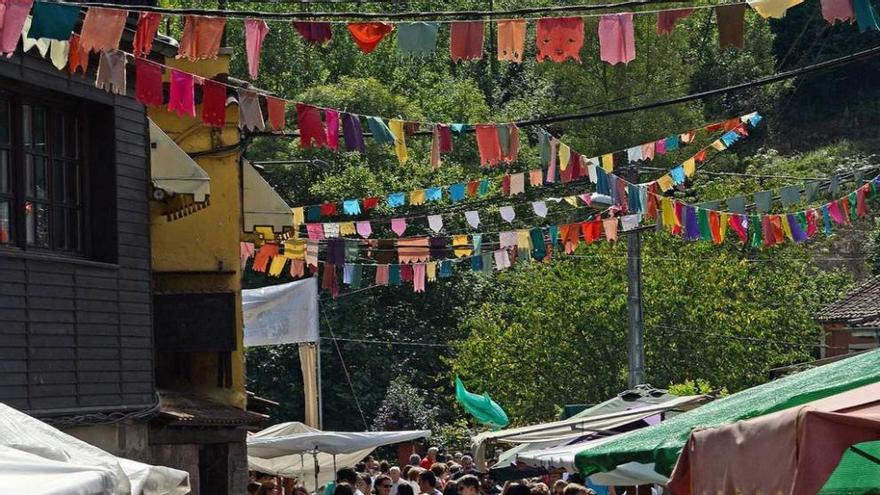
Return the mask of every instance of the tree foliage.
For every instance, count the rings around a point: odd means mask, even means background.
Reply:
[[[322,301],[321,350],[325,427],[340,429],[384,428],[415,414],[394,398],[424,397],[420,412],[436,411],[436,423],[462,425],[463,411],[455,405],[452,382],[457,373],[476,389],[488,391],[518,424],[552,417],[562,403],[601,401],[621,391],[626,382],[626,250],[622,244],[581,247],[576,257],[554,256],[553,262],[518,265],[515,269],[487,276],[465,272],[429,285],[426,294],[413,294],[409,288],[380,288]],[[493,61],[494,39],[487,37],[486,59],[455,64],[448,59],[448,25],[442,25],[436,56],[421,60],[401,59],[392,36],[368,56],[360,54],[341,25],[327,46],[309,47],[286,23],[272,22],[256,85],[291,99],[368,114],[432,121],[499,121],[624,107],[736,83],[876,44],[877,34],[859,35],[854,25],[823,26],[816,3],[794,7],[784,20],[767,22],[747,13],[746,50],[719,50],[712,9],[700,9],[678,24],[672,36],[657,36],[652,15],[636,16],[637,60],[612,67],[598,61],[597,18],[587,18],[582,63],[536,63],[531,42],[521,65]],[[663,233],[646,233],[643,266],[648,381],[657,386],[700,380],[735,391],[764,381],[770,368],[816,357],[820,333],[812,313],[846,289],[849,277],[827,258],[864,244],[863,224],[828,241],[750,253],[731,241],[722,246],[682,242]],[[705,166],[708,170],[767,175],[817,176],[876,162],[870,154],[877,119],[873,63],[840,70],[742,92],[645,111],[555,124],[550,129],[580,152],[592,155],[620,149],[756,109],[768,117],[749,139]],[[456,139],[454,151],[437,171],[428,166],[429,140],[410,138],[410,163],[401,167],[390,150],[369,143],[366,155],[299,148],[297,140],[261,138],[248,141],[247,158],[263,160],[307,159],[312,163],[268,167],[263,174],[292,206],[378,195],[501,174],[480,169],[473,138]],[[276,420],[301,418],[301,385],[295,347],[248,351],[248,388],[283,403]],[[777,187],[793,181],[701,174],[679,197],[697,203]],[[364,9],[442,10],[485,8],[468,0],[359,5]],[[247,78],[241,22],[229,22],[228,44],[235,49],[231,75]],[[524,128],[523,152],[511,171],[529,170],[538,164],[534,133]],[[520,202],[582,192],[583,187],[555,186],[527,192]],[[245,10],[292,10],[292,3],[236,2],[230,7]],[[251,287],[286,281],[248,272],[243,283]],[[542,0],[498,0],[495,9],[549,4]],[[682,156],[669,154],[650,165],[666,169]],[[165,0],[166,5],[205,6],[202,0]],[[466,230],[462,218],[447,219],[449,231]],[[859,142],[832,143],[844,133],[860,134]],[[494,193],[479,208],[510,202]],[[489,232],[511,228],[488,220],[482,228]],[[423,214],[426,208],[396,209],[395,215]],[[548,219],[548,223],[583,220],[574,214]],[[321,5],[322,10],[347,9],[345,5]],[[517,218],[514,228],[536,222]],[[408,233],[420,234],[424,226],[413,225]],[[379,237],[391,235],[386,227],[376,229]]]

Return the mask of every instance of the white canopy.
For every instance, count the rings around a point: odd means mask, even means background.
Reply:
[[[248,454],[249,468],[270,474],[291,477],[298,477],[304,483],[314,483],[315,468],[318,467],[317,485],[309,488],[314,490],[335,479],[335,470],[345,466],[353,466],[367,456],[378,446],[401,442],[430,435],[430,431],[408,432],[365,432],[368,434],[383,433],[395,435],[411,433],[415,435],[409,438],[397,437],[391,441],[386,437],[383,442],[374,441],[367,445],[360,443],[350,445],[359,449],[335,455],[331,452],[322,450],[317,453],[313,450],[289,451],[284,455],[268,458],[258,457],[251,446],[268,440],[289,438],[312,433],[335,433],[321,431],[298,422],[288,422],[269,427],[248,437]],[[353,435],[349,433],[336,433],[340,435]]]
[[[155,187],[174,194],[187,194],[192,195],[195,202],[204,203],[210,193],[210,177],[191,157],[178,146],[176,142],[151,120],[149,120],[149,127],[151,148],[151,180]]]
[[[705,400],[705,396],[687,396],[673,398],[664,402],[617,412],[587,416],[577,416],[564,420],[535,425],[483,433],[474,437],[471,442],[478,467],[485,463],[485,451],[488,440],[493,440],[516,444],[535,444],[538,449],[567,443],[591,434],[604,433],[627,424],[647,418],[669,410],[692,407]],[[529,449],[525,449],[517,454],[517,460],[522,459]]]
[[[276,233],[281,233],[292,226],[293,216],[291,209],[284,200],[260,174],[254,166],[248,161],[244,159],[242,167],[243,187],[243,206],[244,232],[253,232],[258,227],[270,227]]]
[[[430,436],[431,432],[426,429],[416,431],[382,432],[331,432],[323,431],[307,432],[270,438],[252,436],[248,440],[248,451],[249,455],[265,458],[271,458],[293,454],[306,453],[315,451],[330,454],[347,454],[367,449],[373,449],[380,446],[400,443]]]
[[[117,457],[52,427],[0,402],[0,485],[4,488],[3,493],[26,493],[30,495],[89,495],[94,494],[131,495],[183,495],[190,492],[188,472],[157,466],[153,466]]]

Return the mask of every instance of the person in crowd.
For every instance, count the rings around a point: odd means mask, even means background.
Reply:
[[[585,486],[578,483],[569,483],[565,489],[562,495],[597,495],[595,491]]]
[[[392,483],[391,491],[389,495],[398,495],[397,492],[398,487],[402,482],[401,477],[402,473],[400,468],[397,466],[393,466],[388,469],[388,475]]]
[[[452,480],[448,480],[444,486],[443,491],[443,495],[458,495],[457,487],[457,483]]]
[[[419,484],[419,475],[424,471],[421,467],[413,466],[408,472],[407,479],[414,492],[420,494],[421,492]]]
[[[452,479],[457,479],[466,475],[472,475],[479,476],[480,473],[476,470],[473,459],[470,455],[463,455],[460,460],[461,469]]]
[[[336,481],[337,484],[344,483],[348,483],[351,487],[355,487],[358,479],[358,474],[353,468],[347,467],[337,470]]]
[[[415,491],[412,485],[408,483],[401,483],[398,488],[398,495],[415,495]]]
[[[414,453],[410,455],[409,460],[409,466],[420,466],[422,461],[421,457],[418,454]]]
[[[453,458],[454,462],[459,463],[460,463],[463,456],[462,452],[458,451],[457,451],[453,454]]]
[[[278,495],[278,491],[276,483],[273,481],[267,481],[262,483],[258,491],[257,490],[257,495]]]
[[[354,468],[356,472],[361,473],[366,472],[367,466],[367,462],[363,461],[356,464],[355,464]]]
[[[479,478],[473,475],[465,475],[456,480],[456,486],[458,491],[458,495],[480,495],[481,485]]]
[[[450,462],[448,465],[449,480],[450,479],[454,480],[461,476],[461,472],[462,468],[461,465],[453,462]]]
[[[497,495],[501,493],[502,489],[497,485],[495,480],[490,474],[486,473],[482,478],[481,482],[482,490],[483,495]]]
[[[247,494],[250,495],[256,495],[259,490],[260,490],[261,486],[261,484],[255,481],[250,481],[247,486]]]
[[[390,495],[392,488],[393,484],[389,475],[381,474],[377,476],[373,484],[375,488],[375,493],[378,495]]]
[[[502,491],[500,495],[531,495],[531,491],[527,485],[523,483],[517,482],[507,483]]]
[[[358,479],[356,483],[357,489],[365,495],[371,495],[373,492],[373,483],[372,476],[368,473],[362,473],[364,472],[358,474]]]
[[[438,481],[438,486],[441,490],[441,491],[445,489],[445,483],[448,478],[448,469],[447,465],[439,462],[437,462],[432,465],[430,469],[434,474]]]
[[[418,481],[421,494],[434,495],[443,495],[441,491],[437,488],[438,482],[436,475],[430,470],[423,470],[418,477]]]
[[[354,485],[347,482],[337,482],[332,495],[355,495]]]
[[[430,469],[433,464],[437,461],[437,455],[440,450],[436,447],[429,447],[426,457],[421,460],[420,467],[426,470]]]
[[[550,489],[545,483],[541,482],[537,482],[532,484],[531,489],[531,495],[550,495]]]
[[[295,495],[310,495],[308,489],[303,486],[297,486],[293,489],[292,493]]]
[[[564,492],[568,484],[565,480],[560,479],[554,482],[552,492],[553,490],[553,495],[564,495]]]
[[[382,474],[388,474],[391,466],[390,465],[387,461],[381,461],[379,464],[379,473]]]

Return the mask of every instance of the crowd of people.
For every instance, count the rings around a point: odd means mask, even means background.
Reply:
[[[335,481],[325,488],[324,495],[596,495],[596,492],[580,483],[578,479],[566,481],[549,477],[543,477],[511,481],[499,485],[489,473],[482,473],[477,470],[471,456],[458,452],[448,457],[440,453],[438,449],[432,446],[424,457],[414,453],[403,467],[376,460],[372,455],[353,467],[345,467],[337,471]],[[281,480],[254,472],[248,495],[309,495],[308,490],[292,483],[287,479]]]

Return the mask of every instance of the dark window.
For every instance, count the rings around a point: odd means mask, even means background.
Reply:
[[[65,252],[77,255],[84,254],[85,222],[84,222],[82,154],[82,126],[75,106],[66,107],[62,104],[25,99],[17,96],[0,94],[0,243],[28,250],[47,250]]]

